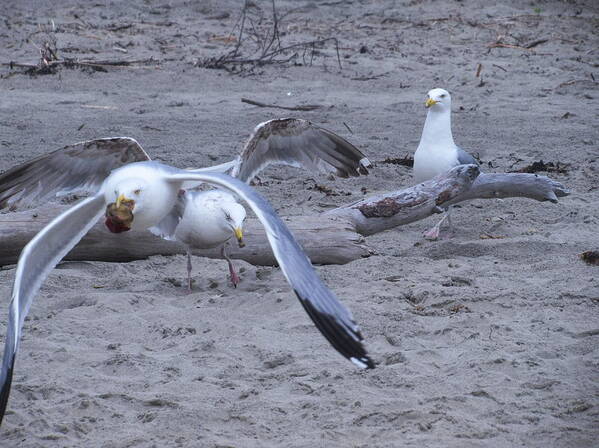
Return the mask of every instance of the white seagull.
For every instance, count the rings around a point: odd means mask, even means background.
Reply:
[[[0,208],[16,209],[25,207],[55,196],[84,192],[95,192],[111,170],[129,163],[151,159],[135,140],[128,138],[111,138],[94,140],[68,146],[20,165],[0,175]],[[333,173],[341,177],[357,176],[368,173],[369,160],[353,145],[341,137],[306,120],[286,118],[262,122],[255,129],[237,158],[224,164],[192,171],[197,172],[226,172],[248,184],[262,170],[272,164],[285,164],[316,172]],[[226,252],[225,244],[234,237],[243,247],[243,223],[247,212],[234,195],[224,191],[201,192],[188,190],[181,192],[176,204],[165,218],[149,230],[166,239],[179,241],[187,248],[187,285],[191,291],[191,252],[192,248],[205,249],[221,246],[221,253],[227,261],[232,282],[235,287],[239,279]],[[125,226],[114,231],[126,231]]]
[[[283,273],[306,311],[317,327],[334,348],[360,368],[374,368],[374,363],[367,354],[362,344],[362,335],[349,310],[343,306],[317,275],[310,262],[286,226],[276,214],[268,202],[246,184],[225,174],[215,173],[200,173],[183,170],[153,161],[131,163],[114,170],[106,176],[97,193],[79,202],[55,218],[26,245],[21,254],[16,269],[10,305],[4,354],[0,371],[0,424],[4,415],[8,400],[16,356],[19,344],[23,323],[35,296],[44,280],[57,263],[70,251],[103,215],[109,231],[117,233],[127,228],[142,229],[156,226],[171,210],[180,190],[204,182],[229,190],[246,202],[264,226],[270,245]],[[100,180],[104,166],[99,164],[98,173],[89,172],[90,179]]]
[[[188,290],[192,291],[192,283],[191,278],[192,266],[191,257],[193,248],[206,249],[221,246],[221,255],[228,263],[230,277],[232,284],[236,287],[240,279],[226,250],[227,243],[233,236],[237,239],[240,247],[244,247],[243,236],[243,225],[246,218],[246,209],[235,196],[225,191],[217,189],[208,191],[181,191],[176,205],[167,216],[156,226],[149,229],[153,233],[165,239],[178,241],[185,246],[187,255],[187,282]]]
[[[449,170],[456,166],[464,164],[478,164],[474,157],[456,145],[453,139],[451,128],[451,95],[444,89],[437,88],[429,91],[425,103],[428,111],[420,142],[414,155],[414,162],[413,169],[416,182],[423,182]],[[425,233],[425,238],[434,240],[438,239],[441,225],[446,219],[451,223],[451,219],[447,210],[442,219],[431,229]]]
[[[211,170],[218,169],[225,170],[234,177],[248,183],[261,171],[271,164],[284,164],[316,172],[333,173],[341,177],[352,177],[368,174],[367,167],[371,165],[365,155],[349,142],[332,132],[316,126],[306,120],[287,118],[267,121],[258,125],[246,143],[241,153],[234,161],[206,169]],[[193,248],[206,249],[221,246],[221,255],[227,260],[231,281],[235,287],[240,280],[226,251],[226,243],[234,237],[242,248],[243,244],[243,223],[246,217],[246,211],[233,195],[223,191],[186,191],[180,197],[177,205],[165,219],[150,231],[166,239],[175,240],[185,245],[187,253],[187,285],[191,292],[191,254]]]

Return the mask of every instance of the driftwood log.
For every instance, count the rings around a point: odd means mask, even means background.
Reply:
[[[471,165],[462,165],[429,181],[398,191],[375,196],[325,212],[319,215],[290,217],[284,219],[314,264],[340,264],[371,255],[371,251],[365,243],[364,236],[374,234],[398,226],[413,222],[443,211],[445,207],[462,201],[479,198],[525,197],[541,201],[557,202],[557,198],[569,194],[563,185],[547,177],[530,174],[481,174],[477,166]],[[64,259],[67,260],[128,261],[146,258],[153,255],[170,255],[184,253],[184,248],[179,243],[163,240],[146,231],[132,231],[120,234],[111,234],[100,221]],[[68,207],[56,205],[23,212],[0,214],[0,266],[15,264],[25,244],[52,219]],[[262,227],[256,219],[248,219],[245,226],[246,247],[238,248],[236,244],[229,244],[229,253],[232,258],[242,259],[257,265],[272,265],[276,263]],[[221,258],[219,248],[211,250],[195,250],[194,254],[213,258]]]
[[[517,197],[524,197],[540,201],[558,202],[558,197],[568,196],[569,192],[562,184],[545,176],[523,173],[481,173],[476,165],[461,165],[429,181],[395,192],[372,197],[328,211],[324,215],[341,217],[352,223],[358,233],[365,236],[375,234],[391,228],[423,219],[435,213],[439,213],[449,206],[466,200]]]
[[[372,254],[364,242],[364,237],[358,234],[351,223],[338,219],[317,215],[313,216],[298,216],[284,220],[311,259],[316,264],[342,264]],[[164,255],[185,254],[185,248],[179,242],[164,240],[147,231],[130,231],[118,234],[109,232],[101,219],[71,252],[63,259],[70,261],[92,260],[122,262],[148,258],[153,255]],[[16,263],[21,250],[36,233],[68,206],[58,205],[51,208],[41,208],[25,212],[0,214],[0,266]],[[248,218],[244,226],[244,248],[239,248],[234,240],[229,243],[227,251],[231,258],[242,259],[256,265],[275,265],[276,261],[268,243],[266,235],[258,220],[254,218]],[[211,258],[222,258],[219,248],[205,250],[194,250],[194,254]]]

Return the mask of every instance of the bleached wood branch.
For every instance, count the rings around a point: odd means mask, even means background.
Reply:
[[[338,219],[315,215],[316,216],[299,216],[284,219],[314,264],[341,264],[370,255],[371,251],[366,245],[362,236],[356,233],[352,224]],[[164,240],[147,231],[130,231],[118,234],[109,233],[101,220],[64,259],[72,261],[79,260],[87,260],[121,262],[147,258],[154,255],[164,255],[185,254],[185,249],[180,243]],[[0,266],[16,263],[22,249],[49,221],[68,207],[61,205],[15,213],[0,214]],[[228,246],[228,253],[232,258],[241,259],[257,265],[275,265],[276,261],[268,243],[265,232],[257,219],[248,218],[244,226],[244,239],[246,246],[240,249],[233,240]],[[221,258],[220,248],[206,250],[195,250],[193,254],[214,258]]]
[[[462,165],[430,180],[395,192],[378,195],[344,206],[328,211],[324,215],[340,217],[353,223],[357,232],[363,235],[371,235],[395,227],[423,219],[435,213],[440,213],[449,202],[467,193],[480,172],[478,167],[474,165]]]
[[[440,212],[446,207],[466,200],[517,197],[523,197],[543,201],[557,202],[558,198],[569,194],[568,190],[560,183],[547,177],[534,174],[514,173],[481,173],[476,165],[460,165],[447,172],[420,184],[394,192],[375,196],[364,200],[328,211],[325,215],[342,217],[355,225],[357,232],[363,235],[371,235],[398,226],[410,223]]]
[[[521,174],[481,173],[476,165],[461,165],[429,181],[394,192],[381,194],[316,215],[285,218],[286,222],[314,264],[341,264],[364,257],[369,256],[372,252],[365,243],[363,237],[428,217],[432,214],[441,212],[448,206],[465,200],[516,197],[524,197],[541,201],[557,202],[558,198],[570,194],[563,185],[547,177],[533,174]],[[146,258],[153,255],[168,255],[184,253],[183,247],[175,242],[163,240],[146,231],[134,231],[118,234],[111,234],[100,221],[65,259],[71,260],[126,261]],[[25,244],[54,217],[67,207],[55,205],[25,212],[0,214],[0,266],[16,263],[19,254]],[[228,250],[232,258],[242,259],[257,265],[272,265],[276,263],[262,227],[256,219],[248,219],[245,228],[246,247],[240,248],[231,243]],[[219,248],[211,250],[196,250],[195,254],[213,258],[221,258]]]

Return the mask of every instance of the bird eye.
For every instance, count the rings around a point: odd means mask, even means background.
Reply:
[[[229,213],[225,212],[225,216],[228,221],[231,221],[231,217]]]
[[[141,189],[137,189],[136,191],[135,189],[133,193],[136,195],[139,195],[141,193]]]
[[[440,97],[440,98],[444,98],[447,96],[445,94],[441,94]]]

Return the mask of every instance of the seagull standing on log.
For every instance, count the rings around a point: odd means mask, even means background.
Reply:
[[[414,155],[414,178],[418,184],[450,170],[457,165],[470,164],[479,165],[474,157],[456,145],[453,139],[451,127],[451,95],[444,89],[437,88],[429,91],[425,103],[428,111],[420,142]],[[446,210],[443,217],[435,226],[425,233],[425,238],[435,240],[439,238],[441,224],[447,219],[451,229],[451,219],[449,210]]]

